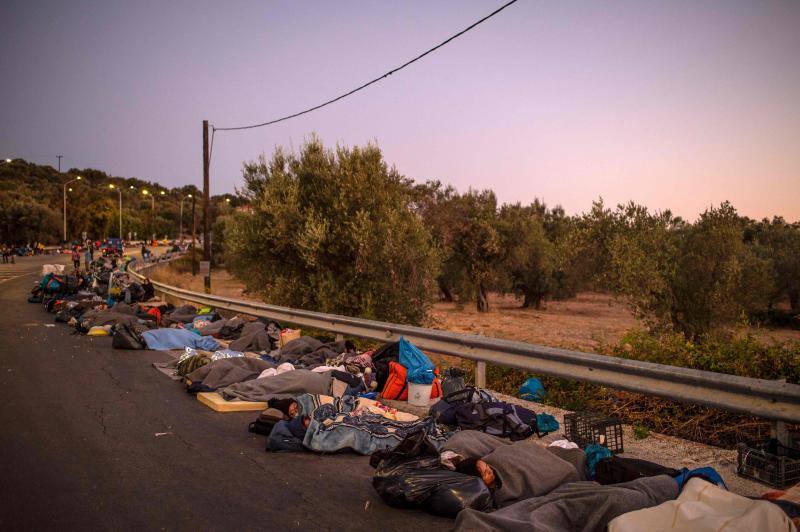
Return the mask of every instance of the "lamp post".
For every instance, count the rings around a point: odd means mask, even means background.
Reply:
[[[181,199],[180,203],[179,226],[179,240],[183,240],[183,233],[182,229],[183,229],[182,223],[183,201],[188,198],[193,198],[192,194],[188,194]]]
[[[143,189],[142,194],[149,197],[151,200],[151,230],[153,231],[152,236],[155,241],[155,234],[154,205],[154,201],[155,195],[150,193],[147,189]],[[166,195],[166,192],[162,190],[159,194],[163,196]]]
[[[67,205],[66,201],[67,185],[75,181],[79,181],[83,178],[80,176],[78,176],[74,179],[70,180],[63,184],[63,241],[66,242],[67,240]]]
[[[119,237],[121,241],[123,239],[122,226],[122,192],[121,188],[117,187],[113,184],[109,184],[109,188],[113,190],[116,189],[119,195]]]

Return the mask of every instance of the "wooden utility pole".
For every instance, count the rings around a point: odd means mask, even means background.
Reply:
[[[191,255],[192,275],[195,276],[197,275],[197,258],[196,251],[197,253],[196,228],[195,205],[196,201],[196,192],[192,198],[192,246]]]
[[[205,275],[204,284],[206,293],[210,293],[211,289],[210,266],[211,254],[209,232],[209,171],[210,159],[209,155],[208,120],[203,120],[203,183],[204,187],[203,194],[203,237],[204,261],[208,263],[209,269]]]

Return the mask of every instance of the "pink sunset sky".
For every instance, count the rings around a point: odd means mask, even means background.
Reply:
[[[742,214],[757,218],[776,215],[800,221],[800,1],[632,1],[598,2],[521,0],[496,17],[405,70],[341,102],[289,122],[250,131],[217,134],[212,161],[212,193],[230,192],[241,183],[241,164],[279,146],[297,147],[314,131],[329,145],[378,142],[388,162],[416,181],[438,179],[463,190],[492,188],[503,202],[531,202],[536,196],[571,213],[583,212],[601,195],[609,205],[631,200],[692,219],[707,207],[729,199]],[[503,1],[247,2],[41,2],[5,1],[0,8],[0,68],[1,72],[0,155],[56,165],[55,154],[64,153],[64,168],[92,166],[117,175],[142,177],[171,186],[202,183],[201,120],[223,127],[266,121],[320,103],[391,69],[499,7]]]

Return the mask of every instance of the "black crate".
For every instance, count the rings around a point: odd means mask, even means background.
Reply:
[[[736,446],[738,451],[737,462],[737,473],[741,476],[756,480],[777,488],[785,488],[800,482],[800,449],[783,446],[775,440],[769,440],[759,443],[740,443]]]
[[[615,418],[608,418],[601,415],[589,412],[577,412],[564,414],[564,421],[565,437],[583,448],[590,444],[598,444],[606,447],[614,453],[624,453],[622,424],[620,420]]]

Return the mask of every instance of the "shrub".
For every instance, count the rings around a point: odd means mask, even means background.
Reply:
[[[755,378],[775,380],[784,379],[791,383],[800,383],[800,342],[766,343],[749,334],[741,335],[732,335],[721,333],[706,335],[699,341],[691,341],[678,332],[667,332],[655,336],[644,331],[636,330],[626,334],[612,350],[614,355],[626,358]]]

